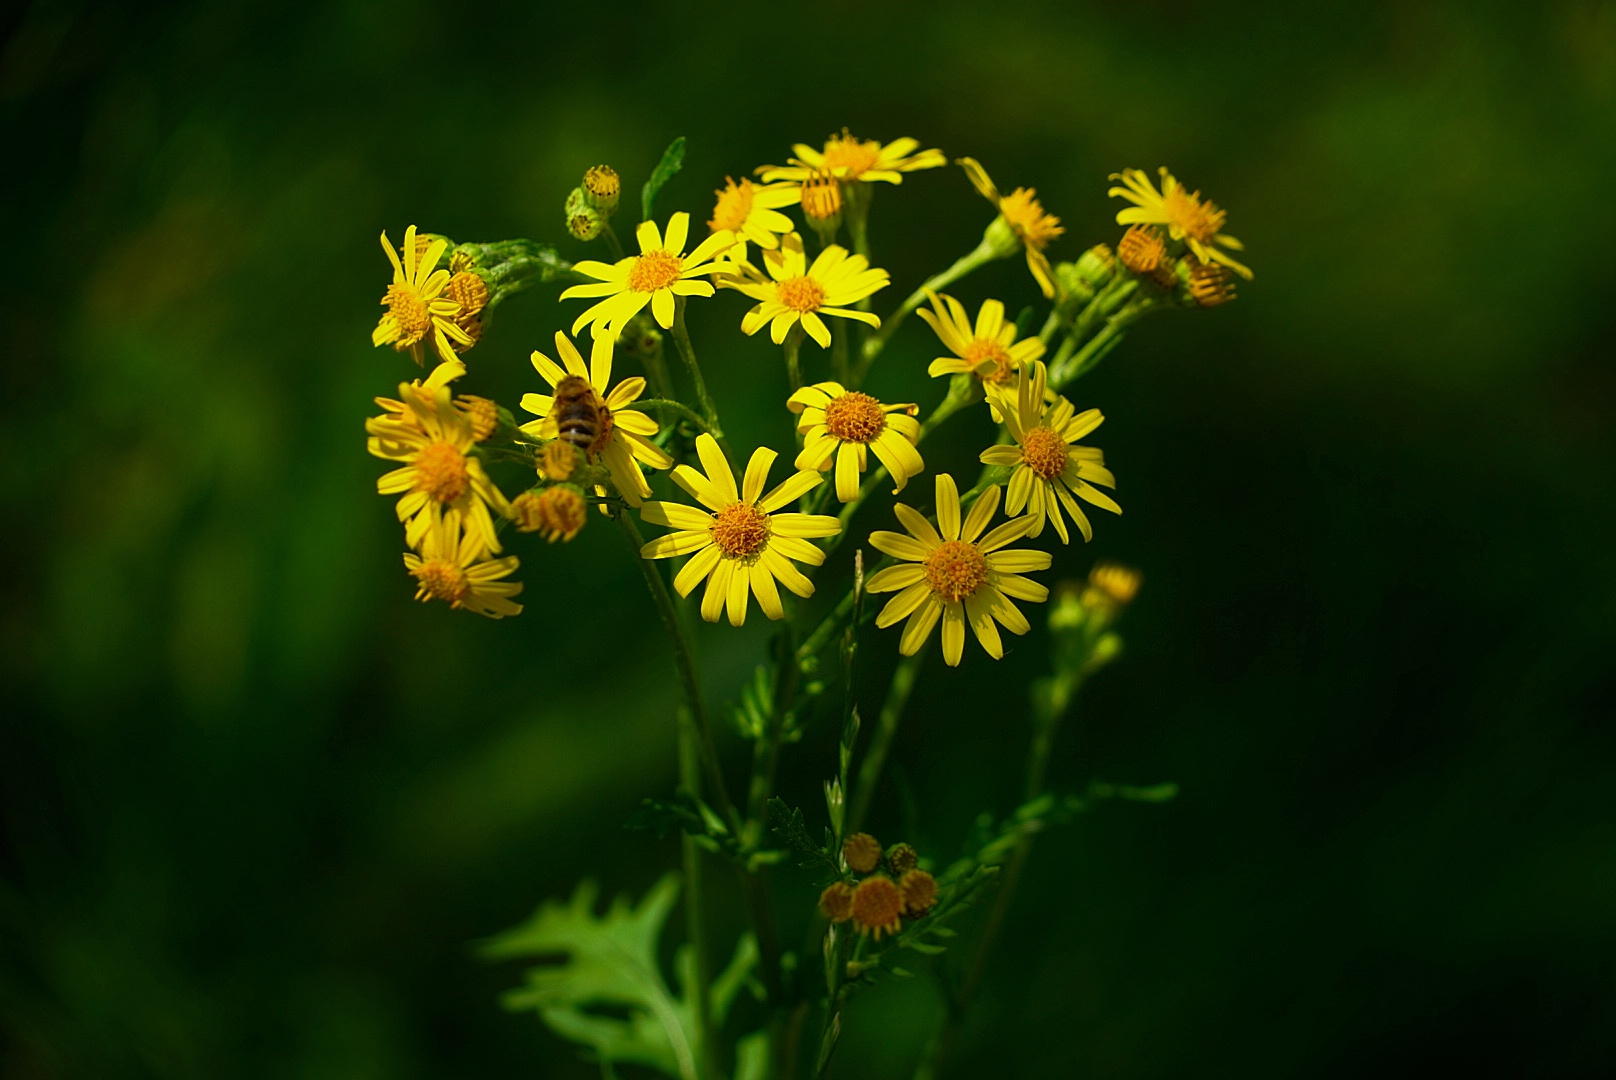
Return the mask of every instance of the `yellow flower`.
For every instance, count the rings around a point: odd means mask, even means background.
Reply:
[[[573,269],[601,283],[575,285],[562,292],[560,299],[605,297],[577,318],[571,329],[576,336],[585,325],[593,324],[592,336],[616,338],[628,321],[649,304],[657,323],[666,330],[672,326],[676,296],[711,296],[715,290],[709,282],[695,279],[721,268],[711,261],[735,245],[735,235],[727,231],[714,232],[687,255],[683,252],[688,238],[689,214],[681,211],[671,215],[665,238],[653,221],[642,222],[636,232],[641,254],[627,257],[614,264],[588,260],[575,264]]]
[[[570,484],[558,484],[537,492],[530,491],[521,493],[511,503],[511,517],[519,530],[526,533],[542,532],[548,542],[569,541],[584,527],[587,517],[587,503],[582,491]]]
[[[725,255],[734,262],[746,261],[746,242],[751,241],[767,251],[779,246],[778,236],[793,231],[794,225],[790,218],[779,212],[779,208],[797,204],[801,201],[800,185],[790,184],[760,186],[745,178],[738,182],[727,177],[726,187],[715,191],[717,198],[712,218],[706,223],[713,232],[727,231],[735,234],[736,243]]]
[[[696,449],[707,475],[683,464],[672,471],[673,480],[707,509],[669,502],[647,501],[640,512],[643,520],[680,530],[644,544],[639,555],[648,559],[693,554],[674,578],[674,588],[686,597],[703,578],[708,582],[700,607],[703,619],[715,623],[726,608],[731,625],[743,625],[751,594],[769,619],[779,620],[784,614],[775,581],[801,597],[812,596],[815,587],[790,561],[821,565],[826,555],[807,539],[837,535],[842,529],[837,517],[777,512],[823,481],[817,472],[800,471],[764,495],[763,490],[776,453],[763,447],[753,453],[738,491],[732,470],[712,436],[704,433],[696,439]]]
[[[613,360],[613,338],[594,338],[589,365],[586,369],[580,353],[564,333],[557,331],[554,341],[565,368],[538,351],[532,352],[531,363],[554,389],[570,376],[585,380],[588,388],[576,387],[583,396],[570,398],[568,404],[582,422],[568,425],[567,441],[584,453],[589,461],[603,461],[610,471],[614,486],[628,504],[636,507],[651,491],[636,461],[657,469],[668,469],[674,462],[649,439],[657,434],[658,424],[643,412],[625,408],[640,396],[647,382],[637,375],[623,380],[608,392]],[[520,430],[537,439],[554,440],[561,437],[553,395],[528,393],[520,400],[521,408],[541,418],[522,425]]]
[[[455,344],[468,348],[474,341],[456,321],[463,311],[460,303],[443,294],[451,279],[450,271],[433,269],[448,244],[443,240],[434,240],[420,251],[416,238],[416,226],[410,225],[406,231],[403,247],[403,262],[384,231],[379,239],[394,269],[393,280],[380,302],[388,308],[373,332],[373,346],[390,345],[397,351],[408,351],[417,364],[424,363],[425,340],[430,336],[439,357],[445,361],[455,360]]]
[[[431,404],[435,391],[465,374],[466,369],[463,363],[457,359],[438,363],[424,382],[418,379],[400,386],[401,398]],[[374,400],[387,414],[383,419],[422,430],[413,410],[402,400],[377,396]]]
[[[801,414],[796,431],[805,435],[805,445],[794,463],[797,468],[822,472],[832,467],[834,460],[836,493],[843,504],[858,498],[859,475],[867,469],[867,451],[872,450],[897,484],[895,491],[901,491],[909,479],[923,472],[924,463],[915,446],[920,426],[914,417],[914,404],[885,405],[865,393],[850,391],[837,382],[824,382],[798,389],[787,401],[788,410]]]
[[[1055,296],[1055,288],[1048,259],[1043,250],[1051,241],[1065,232],[1058,217],[1046,213],[1036,196],[1036,189],[1018,187],[1008,196],[1002,195],[985,170],[974,158],[966,157],[958,161],[977,190],[995,206],[1000,216],[996,222],[1002,222],[1024,250],[1029,268],[1046,298]]]
[[[1199,191],[1188,192],[1164,166],[1159,171],[1162,182],[1160,192],[1141,169],[1126,169],[1110,178],[1122,182],[1123,186],[1109,188],[1108,196],[1123,197],[1134,205],[1118,212],[1115,219],[1119,225],[1148,224],[1167,226],[1171,239],[1184,242],[1202,263],[1218,262],[1249,280],[1254,276],[1250,270],[1220,248],[1243,251],[1243,244],[1221,231],[1228,215],[1210,200],[1203,200]]]
[[[399,520],[406,523],[406,539],[411,548],[419,548],[432,523],[432,516],[439,510],[454,510],[464,522],[467,536],[483,545],[477,553],[501,551],[489,507],[505,516],[510,506],[486,473],[479,459],[469,453],[476,442],[471,421],[451,403],[449,386],[441,384],[432,389],[400,385],[400,402],[407,411],[367,419],[368,449],[374,456],[406,463],[377,479],[378,493],[402,495],[396,507]]]
[[[962,658],[967,621],[987,653],[998,660],[1004,652],[995,621],[1014,634],[1025,634],[1031,626],[1010,598],[1042,603],[1048,597],[1048,588],[1020,575],[1050,567],[1051,557],[1046,551],[1000,550],[1029,533],[1034,523],[1030,516],[1011,519],[983,535],[999,504],[1000,488],[995,484],[982,493],[963,520],[957,487],[949,474],[936,476],[937,529],[918,512],[900,502],[893,509],[909,535],[886,531],[875,531],[869,537],[872,547],[905,562],[879,571],[865,582],[870,593],[897,592],[877,616],[877,626],[885,628],[907,618],[898,647],[903,656],[916,653],[941,619],[944,657],[949,666],[958,666]]]
[[[946,158],[940,150],[930,149],[914,153],[919,144],[917,140],[905,137],[884,145],[877,141],[857,139],[844,128],[841,135],[829,137],[822,153],[805,144],[794,144],[789,167],[761,166],[756,170],[766,182],[785,180],[803,182],[824,171],[845,182],[866,182],[883,181],[895,184],[902,183],[902,173],[946,165]]]
[[[1008,487],[1007,512],[1016,515],[1025,506],[1036,524],[1028,536],[1040,536],[1047,516],[1064,544],[1070,539],[1060,508],[1064,505],[1087,541],[1092,539],[1092,528],[1076,498],[1119,514],[1123,511],[1115,501],[1092,484],[1115,488],[1115,477],[1104,465],[1102,451],[1075,443],[1099,427],[1104,418],[1097,408],[1078,413],[1067,399],[1057,396],[1052,404],[1046,401],[1046,369],[1040,361],[1023,373],[1013,409],[1007,399],[1004,421],[1015,443],[996,445],[982,452],[980,459],[984,464],[1014,467]]]
[[[810,337],[827,349],[831,343],[831,334],[820,316],[830,315],[859,320],[877,328],[881,323],[876,315],[846,307],[887,286],[891,282],[886,270],[870,268],[864,256],[851,255],[840,245],[830,245],[819,254],[810,267],[806,261],[801,236],[793,232],[782,238],[780,249],[763,253],[765,266],[771,280],[734,279],[726,284],[760,302],[743,317],[742,330],[750,336],[769,324],[774,343],[782,343],[792,326],[800,322]]]
[[[1016,342],[1016,323],[1004,319],[1005,309],[1000,301],[992,298],[983,302],[973,326],[963,305],[951,296],[930,293],[933,310],[919,309],[918,314],[930,325],[953,356],[934,358],[927,371],[933,377],[970,373],[987,386],[1003,386],[1010,383],[1024,366],[1042,357],[1047,346],[1036,335]]]
[[[407,570],[417,581],[416,598],[424,602],[434,598],[446,601],[453,607],[466,609],[493,619],[520,614],[524,606],[510,599],[523,591],[522,583],[501,581],[517,570],[520,561],[514,556],[483,560],[483,542],[471,531],[462,534],[460,513],[452,510],[442,514],[432,510],[431,525],[423,535],[420,555],[406,553],[403,558]]]

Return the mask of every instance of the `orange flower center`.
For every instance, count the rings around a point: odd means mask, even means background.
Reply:
[[[416,474],[416,490],[424,492],[440,502],[448,503],[460,498],[468,486],[468,470],[464,454],[454,446],[444,442],[432,442],[417,453],[414,463]]]
[[[893,932],[901,927],[900,915],[903,909],[903,898],[898,886],[890,879],[881,874],[862,880],[854,891],[852,903],[852,917],[862,930],[874,932],[877,938],[884,932]]]
[[[1039,426],[1026,432],[1022,444],[1023,462],[1045,481],[1056,477],[1065,469],[1068,462],[1069,443],[1048,426]]]
[[[974,544],[957,540],[946,540],[925,558],[923,568],[926,582],[936,595],[952,602],[957,602],[973,594],[986,582],[988,570],[985,558]]]
[[[1046,213],[1037,198],[1035,188],[1017,188],[1010,195],[1000,199],[1000,213],[1017,235],[1027,246],[1040,251],[1052,240],[1064,233],[1064,228],[1059,223],[1059,218]]]
[[[801,313],[817,310],[826,298],[823,286],[809,276],[800,276],[780,282],[777,289],[779,300],[786,307]]]
[[[396,283],[389,286],[383,300],[400,329],[399,343],[405,345],[413,344],[424,338],[431,328],[431,320],[427,304],[419,291],[409,284]]]
[[[826,144],[824,154],[827,169],[834,171],[846,168],[846,179],[856,179],[878,163],[881,146],[880,142],[860,140],[844,132],[841,136],[832,137]]]
[[[651,293],[667,287],[678,280],[683,270],[683,258],[663,250],[655,250],[636,257],[627,279],[630,289],[640,292]]]
[[[1014,365],[1009,350],[994,340],[975,338],[966,348],[964,358],[978,369],[975,373],[984,382],[1000,385],[1007,383],[1014,373]],[[981,369],[981,365],[986,362],[993,365],[991,369]]]
[[[1171,192],[1164,193],[1163,202],[1165,214],[1174,230],[1203,244],[1210,243],[1221,230],[1226,220],[1226,212],[1218,208],[1213,202],[1200,200],[1199,193],[1187,193],[1175,186]]]
[[[441,559],[424,561],[411,573],[418,581],[417,598],[424,600],[428,598],[440,599],[457,606],[469,590],[469,584],[463,571],[457,564]]]
[[[886,424],[885,413],[879,401],[868,395],[854,391],[842,395],[830,401],[825,408],[825,420],[829,433],[836,438],[844,441],[867,444],[881,434]]]
[[[754,557],[767,546],[771,531],[769,516],[754,505],[743,502],[733,502],[718,512],[710,528],[712,539],[725,557],[739,559]]]
[[[746,222],[752,210],[755,192],[754,186],[750,180],[742,179],[738,184],[732,179],[727,178],[727,187],[719,191],[712,219],[707,222],[712,230],[739,231]]]

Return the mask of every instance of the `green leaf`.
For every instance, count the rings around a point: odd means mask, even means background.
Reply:
[[[650,220],[653,215],[653,203],[660,190],[682,168],[686,147],[686,138],[681,136],[673,140],[665,151],[660,161],[642,188],[642,220]]]
[[[620,896],[602,916],[594,914],[598,889],[593,882],[582,882],[568,902],[547,901],[528,921],[490,941],[482,951],[489,959],[542,958],[551,961],[527,969],[524,984],[502,996],[502,1004],[511,1011],[535,1011],[557,1035],[592,1048],[603,1064],[636,1063],[685,1080],[696,1077],[695,1010],[690,998],[695,961],[688,945],[675,957],[683,988],[677,998],[665,982],[656,960],[658,939],[680,891],[676,874],[660,879],[636,907]],[[710,988],[709,1003],[716,1029],[756,960],[756,943],[747,935],[738,945],[734,958]]]
[[[799,864],[805,867],[823,864],[839,879],[842,873],[839,862],[830,852],[828,845],[817,844],[806,832],[802,811],[791,807],[778,797],[770,798],[767,806],[770,828],[791,848],[810,857],[809,861]],[[827,840],[831,839],[827,830]]]

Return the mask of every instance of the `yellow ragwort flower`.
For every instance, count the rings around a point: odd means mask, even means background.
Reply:
[[[625,324],[649,304],[656,322],[666,330],[672,327],[676,297],[711,296],[715,290],[709,282],[697,279],[724,267],[712,261],[735,245],[735,235],[727,231],[714,232],[687,255],[684,251],[689,231],[689,213],[677,212],[670,217],[665,238],[653,221],[642,222],[635,233],[641,252],[612,264],[587,259],[574,265],[573,269],[601,283],[575,285],[562,292],[560,299],[604,297],[576,319],[571,331],[576,336],[585,325],[592,325],[592,336],[617,338]]]
[[[462,533],[460,513],[453,510],[441,514],[435,509],[430,513],[431,523],[423,536],[420,554],[407,553],[403,556],[406,569],[417,581],[416,598],[424,602],[434,598],[446,601],[454,608],[461,608],[495,619],[520,614],[524,606],[510,599],[522,592],[523,584],[501,580],[518,570],[519,560],[514,556],[485,560],[483,542],[471,531]]]
[[[1055,296],[1055,287],[1049,261],[1043,250],[1050,242],[1065,232],[1058,217],[1046,213],[1036,195],[1036,189],[1018,187],[1007,196],[1001,193],[983,167],[973,158],[968,157],[958,160],[974,186],[1000,213],[994,224],[1003,223],[1013,238],[1024,249],[1028,266],[1046,298]],[[989,234],[991,238],[994,225],[990,225]]]
[[[381,303],[388,308],[373,332],[373,346],[390,345],[398,352],[408,351],[417,364],[424,364],[425,342],[430,337],[438,356],[445,361],[455,360],[456,344],[468,348],[474,341],[456,321],[462,313],[462,305],[444,293],[452,277],[448,270],[434,269],[448,243],[442,239],[434,240],[422,250],[416,239],[416,227],[412,225],[406,229],[402,260],[384,231],[381,235],[381,243],[393,267],[393,283],[387,288]]]
[[[737,242],[724,256],[735,262],[745,262],[747,255],[746,243],[750,241],[766,251],[778,247],[780,235],[792,232],[795,227],[790,218],[779,212],[779,208],[799,204],[801,197],[801,187],[794,184],[758,185],[744,178],[738,182],[728,177],[726,187],[715,191],[717,197],[712,218],[706,223],[713,232],[727,231],[733,233]]]
[[[883,934],[895,934],[901,930],[901,916],[903,912],[903,897],[897,885],[885,875],[878,874],[862,880],[854,890],[851,906],[851,917],[861,933],[871,935],[878,941]]]
[[[833,135],[826,142],[822,153],[805,144],[793,144],[794,157],[788,159],[789,166],[761,166],[756,170],[766,182],[786,180],[800,182],[809,180],[819,173],[827,173],[844,182],[869,182],[880,181],[901,184],[903,173],[942,166],[947,160],[940,150],[930,149],[914,153],[919,144],[917,140],[907,137],[885,144],[872,140],[861,140],[852,136],[845,127],[840,135]]]
[[[400,386],[400,402],[383,402],[388,414],[366,420],[369,451],[377,457],[406,463],[377,479],[378,493],[402,495],[396,507],[399,520],[406,523],[406,539],[411,548],[419,548],[438,510],[457,511],[468,536],[484,546],[477,550],[497,553],[501,550],[489,508],[505,516],[510,505],[490,479],[478,458],[470,454],[476,442],[472,422],[451,402],[449,386],[441,383],[431,390],[406,384]],[[392,406],[402,404],[404,411],[394,413]]]
[[[924,471],[924,462],[915,446],[920,426],[914,416],[917,407],[911,404],[886,405],[864,393],[848,390],[839,383],[827,381],[798,389],[787,401],[789,411],[802,414],[796,429],[805,436],[805,443],[795,462],[797,468],[822,472],[833,467],[837,497],[844,504],[858,498],[859,477],[868,467],[867,451],[872,451],[896,482],[895,491],[901,491],[910,478]]]
[[[443,362],[436,365],[425,381],[417,379],[400,386],[402,400],[377,396],[374,400],[387,414],[383,419],[422,430],[413,410],[406,403],[406,399],[431,404],[435,391],[465,374],[466,369],[463,363],[457,359]]]
[[[638,376],[626,378],[608,391],[613,362],[614,338],[600,336],[593,341],[589,366],[585,367],[581,354],[563,332],[557,331],[554,340],[564,367],[535,350],[530,362],[554,389],[565,390],[566,399],[558,409],[556,395],[528,393],[521,398],[521,408],[541,418],[520,426],[524,433],[542,440],[562,439],[582,452],[588,461],[603,461],[610,471],[614,486],[629,505],[638,506],[651,491],[636,461],[657,469],[668,469],[673,463],[669,456],[649,440],[657,434],[658,424],[645,413],[626,408],[642,394],[647,380]],[[568,421],[563,433],[561,420]]]
[[[1006,320],[1004,305],[996,299],[984,300],[973,326],[963,305],[951,296],[930,293],[933,309],[919,308],[918,313],[933,329],[942,342],[954,355],[934,359],[928,368],[928,374],[937,377],[968,373],[974,375],[986,386],[1006,386],[1024,366],[1042,357],[1047,346],[1037,335],[1017,342],[1015,322]]]
[[[1108,196],[1123,197],[1134,205],[1117,212],[1116,222],[1123,225],[1146,224],[1166,226],[1172,240],[1184,242],[1202,263],[1222,263],[1249,281],[1253,276],[1252,272],[1221,248],[1243,251],[1243,243],[1221,231],[1228,215],[1210,200],[1202,199],[1199,191],[1190,192],[1163,166],[1159,171],[1162,183],[1159,192],[1144,171],[1137,169],[1125,169],[1110,178],[1122,182],[1123,186],[1109,188]]]
[[[999,504],[1000,488],[995,484],[982,493],[963,520],[957,488],[951,475],[936,476],[937,528],[918,512],[899,502],[893,509],[909,535],[886,531],[874,531],[869,538],[872,547],[905,562],[879,571],[865,582],[870,593],[897,592],[877,616],[877,626],[884,628],[908,618],[900,638],[900,654],[914,655],[941,619],[944,657],[949,666],[957,666],[962,658],[967,621],[987,653],[998,660],[1004,652],[995,621],[1014,634],[1025,634],[1031,626],[1010,598],[1042,603],[1048,597],[1048,588],[1020,575],[1050,567],[1052,557],[1045,551],[1000,549],[1030,533],[1035,521],[1029,516],[1011,519],[983,535]]]
[[[707,509],[700,509],[679,503],[650,501],[640,509],[643,520],[679,530],[644,544],[639,554],[646,559],[693,555],[674,578],[674,588],[685,597],[705,578],[707,585],[701,605],[702,618],[715,623],[726,608],[731,625],[743,625],[750,596],[755,594],[765,616],[776,621],[784,616],[776,581],[800,597],[812,596],[814,585],[792,565],[791,559],[817,566],[824,562],[824,551],[807,542],[810,538],[834,536],[842,530],[837,517],[778,512],[823,481],[817,472],[801,470],[766,494],[762,493],[776,452],[762,447],[753,452],[739,491],[732,471],[715,439],[705,432],[696,439],[696,450],[707,475],[687,465],[678,465],[671,474],[674,481]]]
[[[757,280],[733,279],[725,284],[760,302],[742,318],[742,331],[751,336],[769,324],[773,342],[782,344],[791,327],[799,323],[821,347],[829,348],[832,336],[820,315],[830,315],[859,320],[877,328],[881,321],[873,314],[848,307],[890,284],[888,271],[871,268],[863,256],[851,255],[840,245],[830,245],[818,255],[811,266],[807,263],[800,234],[792,233],[783,237],[779,249],[763,253],[769,279]]]
[[[1015,443],[995,445],[980,453],[984,464],[1014,467],[1008,487],[1007,513],[1018,514],[1025,507],[1036,523],[1028,536],[1040,536],[1047,516],[1064,544],[1070,539],[1061,509],[1062,505],[1071,516],[1087,541],[1092,539],[1092,528],[1077,498],[1120,515],[1122,511],[1116,501],[1092,485],[1115,488],[1115,476],[1105,467],[1102,450],[1075,443],[1099,427],[1105,418],[1097,408],[1078,413],[1066,398],[1057,396],[1052,404],[1046,400],[1046,369],[1040,361],[1022,374],[1014,404],[1006,399],[1004,421]]]

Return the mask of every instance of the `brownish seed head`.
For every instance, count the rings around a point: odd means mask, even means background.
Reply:
[[[866,874],[874,871],[880,862],[883,850],[878,840],[868,833],[857,833],[848,837],[843,844],[843,855],[849,867],[857,873]]]
[[[855,892],[854,887],[845,882],[839,881],[827,887],[822,893],[819,900],[819,910],[833,923],[843,923],[852,918]]]
[[[930,873],[916,868],[904,873],[897,884],[902,898],[904,913],[907,917],[916,918],[923,916],[935,905],[937,890],[935,879]]]
[[[852,902],[852,918],[863,932],[873,934],[878,940],[883,933],[894,933],[901,929],[901,920],[904,904],[902,895],[897,885],[889,878],[883,875],[873,875],[860,882],[855,891]]]
[[[918,854],[912,846],[906,843],[899,843],[890,848],[887,853],[888,864],[894,873],[902,875],[918,867]]]

